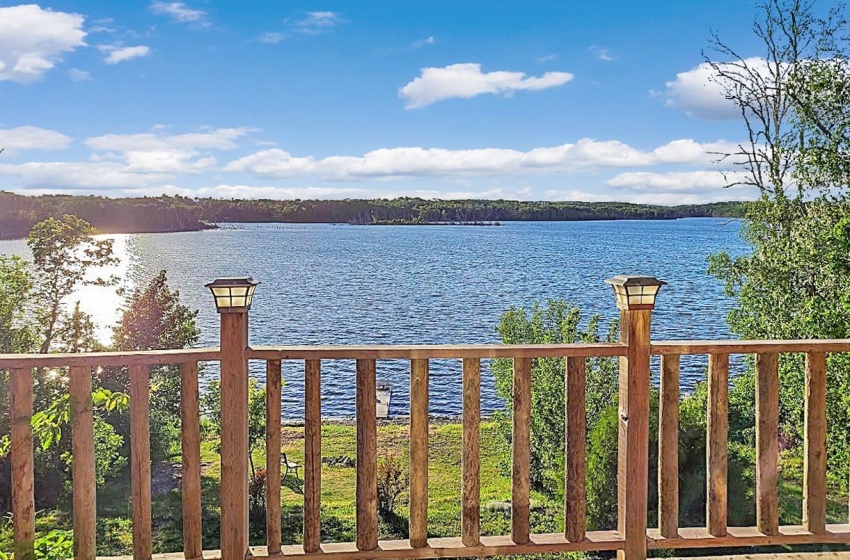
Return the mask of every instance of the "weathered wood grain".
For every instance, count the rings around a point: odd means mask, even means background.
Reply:
[[[566,361],[565,383],[565,537],[572,542],[580,542],[585,539],[586,523],[586,396],[585,357],[568,357]]]
[[[377,447],[376,424],[376,379],[375,360],[361,359],[356,361],[356,430],[357,436],[356,459],[356,542],[358,550],[365,551],[374,550],[378,545],[377,488]]]
[[[511,496],[512,512],[511,522],[512,530],[512,539],[517,544],[524,544],[529,541],[530,527],[530,452],[531,406],[531,358],[514,358],[513,387],[513,402],[512,461],[512,492]]]
[[[618,529],[625,539],[625,548],[618,552],[618,560],[643,560],[646,556],[646,542],[648,495],[648,455],[650,399],[650,332],[651,310],[621,310],[621,327],[622,339],[628,346],[628,354],[620,359],[619,432],[618,457]]]
[[[410,441],[409,445],[410,461],[410,504],[409,535],[411,547],[418,549],[427,545],[428,497],[428,461],[429,419],[429,360],[415,359],[411,361],[410,396]]]
[[[728,354],[710,354],[709,359],[708,382],[707,439],[706,467],[707,477],[707,526],[709,534],[716,537],[725,536],[727,529],[728,474]]]
[[[198,374],[198,364],[194,361],[180,363],[181,387],[181,439],[182,461],[182,512],[184,552],[186,560],[194,560],[200,557],[202,553],[201,469],[200,464],[200,424]]]
[[[304,551],[309,553],[318,551],[321,540],[320,526],[322,449],[321,438],[321,360],[305,360],[305,453],[304,476],[304,512],[303,545]]]
[[[778,534],[779,520],[778,490],[779,434],[779,384],[778,371],[779,355],[774,353],[756,354],[755,364],[756,386],[756,496],[757,526],[760,531],[768,536]]]
[[[479,479],[480,421],[480,360],[476,358],[467,358],[463,360],[462,391],[463,395],[462,416],[462,451],[461,474],[462,481],[461,498],[461,540],[465,546],[478,546],[480,541],[480,483]]]
[[[10,434],[11,446],[10,453],[12,494],[13,540],[15,559],[34,560],[35,516],[34,487],[34,461],[32,427],[31,423],[33,412],[33,380],[31,368],[17,368],[9,371],[10,397]]]
[[[69,387],[71,407],[73,511],[74,555],[76,560],[94,560],[96,552],[96,485],[91,368],[87,366],[71,366],[69,374]]]
[[[658,500],[659,529],[663,537],[672,538],[678,534],[679,509],[679,390],[680,356],[676,354],[662,355],[661,364],[660,396],[659,411]]]
[[[152,554],[151,493],[151,472],[149,410],[149,366],[141,363],[129,367],[130,389],[130,415],[131,435],[130,439],[131,457],[131,502],[133,546],[135,560],[149,560]]]
[[[825,529],[827,494],[827,463],[826,356],[821,352],[809,352],[806,357],[806,377],[804,427],[804,449],[803,512],[803,527],[814,533],[822,533]]]
[[[221,313],[221,320],[221,522],[221,543],[224,560],[244,560],[248,547],[248,376],[245,352],[247,345],[247,313]]]
[[[266,475],[266,507],[267,547],[270,554],[279,552],[281,547],[281,408],[281,360],[266,360],[266,367]]]

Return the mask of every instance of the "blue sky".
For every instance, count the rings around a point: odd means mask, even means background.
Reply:
[[[713,28],[747,58],[762,54],[751,30],[755,7],[742,1],[461,2],[367,1],[348,2],[102,1],[58,0],[40,5],[0,2],[0,143],[0,189],[29,194],[61,192],[113,196],[157,196],[162,193],[223,197],[324,198],[419,196],[568,200],[619,200],[668,204],[749,198],[753,191],[722,188],[724,180],[710,153],[743,140],[744,128],[711,80],[701,56]]]

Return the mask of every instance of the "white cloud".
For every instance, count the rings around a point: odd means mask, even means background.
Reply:
[[[236,147],[235,141],[255,129],[247,127],[215,129],[206,132],[202,132],[173,135],[167,135],[152,133],[126,134],[112,134],[90,137],[84,142],[89,148],[95,151],[125,152],[136,151],[152,151],[165,150],[173,148],[187,150],[207,149],[228,150]]]
[[[313,175],[332,180],[341,180],[392,177],[412,177],[533,173],[551,173],[599,168],[639,167],[660,164],[705,165],[717,158],[708,152],[722,149],[728,143],[718,142],[703,145],[689,139],[673,141],[650,151],[641,151],[619,141],[598,141],[586,138],[573,143],[550,147],[535,148],[525,152],[511,149],[497,148],[450,150],[436,148],[406,147],[377,149],[360,156],[334,156],[318,159],[312,156],[296,157],[281,149],[263,150],[231,162],[224,168],[229,171],[246,171],[262,177],[278,179],[303,175]]]
[[[617,187],[627,187],[639,190],[664,191],[687,191],[710,188],[721,188],[727,186],[727,180],[719,170],[702,170],[700,171],[656,173],[652,172],[628,172],[619,174],[607,181],[607,185]]]
[[[114,189],[151,186],[164,183],[169,175],[153,173],[136,173],[128,170],[126,166],[120,163],[108,162],[28,162],[21,164],[0,164],[0,176],[17,178],[18,183],[14,187],[26,189],[58,189],[69,191],[84,189]]]
[[[171,2],[155,1],[150,6],[151,11],[156,14],[169,16],[174,21],[183,23],[204,22],[207,14],[202,10],[190,8],[184,2]]]
[[[37,5],[20,5],[10,7],[0,8],[0,81],[8,80],[24,84],[35,82],[62,60],[63,55],[85,45],[84,39],[87,33],[83,30],[84,17],[78,14],[51,11],[43,9]]]
[[[99,45],[98,49],[106,54],[104,61],[107,64],[113,65],[118,63],[136,58],[145,57],[150,54],[150,48],[147,46],[139,46],[123,47],[115,45]]]
[[[78,82],[91,80],[91,76],[90,73],[76,68],[72,68],[68,73],[73,82]]]
[[[597,46],[591,46],[587,49],[592,53],[600,60],[607,62],[609,62],[617,60],[617,57],[612,54],[609,49],[603,47]]]
[[[173,185],[165,185],[161,187],[130,189],[123,189],[122,194],[126,196],[157,196],[161,194],[221,198],[260,199],[333,199],[356,198],[382,198],[393,199],[403,197],[416,197],[428,199],[436,198],[452,200],[467,199],[530,199],[532,194],[530,187],[506,188],[498,188],[458,191],[410,189],[398,190],[377,190],[373,188],[305,186],[293,187],[261,186],[238,184],[220,184],[215,186],[192,189],[179,188]]]
[[[257,40],[264,43],[271,44],[277,44],[284,40],[286,36],[282,33],[274,32],[269,32],[263,34],[259,36]]]
[[[0,129],[0,148],[7,150],[10,154],[24,150],[57,150],[66,149],[72,140],[70,137],[55,131],[32,126],[22,126],[17,128],[5,129]]]
[[[307,12],[303,18],[292,22],[293,28],[299,32],[308,35],[316,35],[329,32],[340,25],[345,22],[340,13],[331,11],[314,11]]]
[[[432,36],[427,37],[427,38],[415,41],[411,43],[411,47],[415,49],[421,48],[427,45],[433,45],[435,42],[435,38],[436,37]]]
[[[217,165],[217,159],[209,154],[209,150],[230,150],[237,147],[236,141],[254,129],[243,127],[237,128],[214,129],[204,132],[170,135],[155,133],[125,134],[111,134],[88,138],[84,144],[95,152],[95,158],[103,160],[123,160],[127,171],[147,173],[194,174],[209,170]]]
[[[542,56],[535,59],[537,63],[541,63],[551,61],[556,59],[558,55],[554,54],[550,54],[548,55]]]
[[[572,80],[575,75],[565,72],[548,72],[539,77],[527,77],[524,73],[518,72],[496,71],[482,74],[480,63],[460,63],[441,68],[429,67],[421,69],[421,75],[400,89],[399,96],[406,100],[406,109],[420,108],[439,101],[454,98],[470,98],[486,93],[511,95],[514,91],[527,90],[540,90],[563,85]]]
[[[666,106],[676,108],[690,115],[709,120],[719,120],[734,119],[740,117],[740,110],[737,105],[726,97],[727,86],[733,85],[719,76],[709,63],[705,62],[685,72],[678,73],[675,80],[665,83],[666,89],[662,92],[650,92],[653,94],[662,97]],[[717,63],[724,72],[736,74],[741,72],[739,65],[746,65],[754,79],[770,84],[773,80],[768,63],[761,57],[751,57],[737,63]]]
[[[742,178],[740,172],[733,172],[724,174],[717,170],[700,170],[696,171],[659,173],[655,172],[628,172],[619,174],[608,180],[606,184],[617,189],[612,199],[661,204],[684,204],[713,202],[729,200],[751,200],[758,197],[758,192],[754,187],[739,185],[726,188],[729,184]]]

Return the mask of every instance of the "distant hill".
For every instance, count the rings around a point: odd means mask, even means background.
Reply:
[[[24,238],[34,224],[49,217],[73,214],[85,219],[103,233],[131,233],[193,231],[214,227],[209,224],[220,222],[336,223],[367,224],[396,223],[419,224],[449,222],[461,223],[519,221],[569,221],[643,219],[673,219],[689,217],[742,217],[747,203],[741,202],[726,202],[696,205],[666,206],[610,202],[562,202],[495,200],[428,200],[419,198],[320,200],[232,200],[164,196],[153,198],[111,198],[92,196],[54,195],[26,196],[0,191],[0,239]]]

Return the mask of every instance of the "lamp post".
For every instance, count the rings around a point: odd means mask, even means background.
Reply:
[[[651,313],[660,287],[667,283],[648,276],[618,275],[605,281],[613,286],[620,314],[621,341],[627,346],[627,354],[620,359],[618,466],[618,530],[625,540],[625,548],[618,551],[618,560],[642,560],[646,559],[648,488],[649,436],[650,344]]]
[[[248,379],[246,351],[248,343],[248,314],[257,282],[249,277],[218,278],[205,286],[212,291],[220,318],[221,410],[221,540],[222,560],[244,560],[249,553],[248,542]]]

